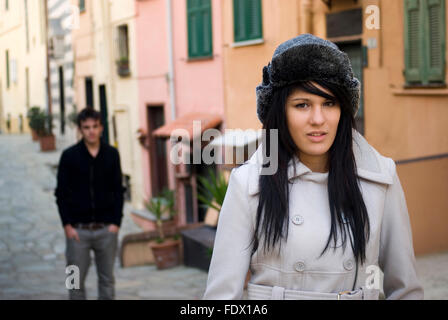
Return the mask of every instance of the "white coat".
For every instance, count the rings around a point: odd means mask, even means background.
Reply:
[[[282,244],[280,255],[276,251],[263,255],[261,241],[259,248],[252,257],[250,245],[254,230],[258,200],[258,181],[262,148],[261,144],[252,157],[241,166],[232,170],[227,191],[220,214],[204,299],[242,299],[246,274],[250,268],[251,274],[248,290],[248,299],[269,299],[273,298],[286,299],[331,299],[337,297],[337,293],[351,289],[355,278],[355,259],[348,241],[346,251],[338,243],[336,250],[329,249],[319,258],[328,238],[330,230],[330,215],[327,186],[328,173],[313,172],[295,157],[288,166],[288,179],[293,182],[291,187],[290,202],[289,230],[287,242]],[[377,281],[366,283],[367,279],[375,279],[375,269],[383,272],[383,295],[388,299],[423,299],[423,290],[417,278],[410,223],[404,193],[398,177],[394,161],[379,154],[357,131],[353,130],[353,146],[362,195],[368,212],[370,224],[370,237],[366,249],[366,262],[359,266],[356,288],[378,285]],[[294,175],[293,165],[297,167]]]

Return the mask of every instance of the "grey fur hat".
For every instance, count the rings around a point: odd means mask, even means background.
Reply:
[[[278,46],[275,51],[271,61],[268,65],[263,68],[263,79],[261,84],[256,87],[257,109],[257,115],[262,124],[271,105],[272,95],[275,88],[283,87],[298,81],[317,80],[325,80],[335,84],[344,86],[348,91],[353,113],[355,116],[359,107],[361,85],[359,80],[354,77],[350,61],[347,54],[343,52],[333,43],[310,34],[303,34],[282,43]]]

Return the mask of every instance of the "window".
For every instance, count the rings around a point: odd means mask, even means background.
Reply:
[[[130,74],[129,63],[129,55],[128,32],[128,25],[122,25],[118,27],[118,44],[117,42],[118,52],[117,66],[118,70],[117,71],[120,76],[126,76]]]
[[[188,47],[188,54],[189,58],[211,57],[213,55],[212,42],[212,30],[211,7],[211,0],[187,0]]]
[[[129,54],[128,43],[128,26],[126,25],[122,25],[118,27],[118,50],[119,58],[128,58]]]
[[[8,89],[10,86],[10,69],[9,56],[9,52],[10,51],[6,50],[6,56],[5,54],[6,58],[6,85]]]
[[[84,12],[86,10],[85,7],[85,0],[79,0],[79,10],[80,12]]]
[[[262,30],[262,19],[261,0],[233,0],[234,14],[234,41],[239,42],[251,40],[260,39],[263,37]]]
[[[445,16],[445,0],[404,0],[405,8],[405,76],[407,85],[427,85],[445,83],[445,54],[446,50],[445,43],[445,31],[446,27]]]

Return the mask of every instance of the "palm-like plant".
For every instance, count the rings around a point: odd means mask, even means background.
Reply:
[[[156,219],[156,223],[159,234],[158,242],[160,243],[165,240],[165,236],[163,230],[163,223],[162,218],[165,213],[168,213],[170,219],[173,219],[176,213],[175,207],[174,195],[174,191],[168,189],[164,189],[158,197],[154,197],[147,201],[145,205],[147,209],[155,215]]]
[[[220,172],[217,176],[209,167],[208,174],[208,178],[200,176],[197,177],[200,183],[198,186],[199,191],[198,195],[198,199],[203,203],[209,207],[213,208],[219,212],[221,209],[224,200],[228,185],[224,175]]]

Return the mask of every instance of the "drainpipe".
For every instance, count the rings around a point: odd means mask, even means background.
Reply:
[[[166,0],[166,9],[167,31],[168,41],[169,67],[168,76],[167,74],[169,87],[170,96],[171,114],[172,120],[176,120],[176,107],[174,79],[174,70],[173,47],[173,42],[172,19],[172,0]]]

